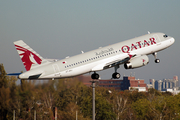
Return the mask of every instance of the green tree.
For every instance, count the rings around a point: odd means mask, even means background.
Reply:
[[[67,106],[71,103],[75,104],[79,106],[79,110],[85,118],[92,117],[92,88],[86,86],[79,82],[75,81],[74,80],[72,85],[72,80],[70,84],[69,83],[68,85],[68,81],[66,81],[66,88],[63,89],[58,92],[57,100],[56,101],[56,105],[60,110],[66,112],[70,112],[65,110],[67,110]],[[96,104],[96,119],[115,119],[116,117],[116,116],[112,109],[113,109],[113,107],[112,103],[109,102],[107,98],[110,96],[108,92],[107,93],[107,89],[103,88],[96,87],[96,100],[95,98]]]
[[[95,108],[96,112],[95,110],[96,114],[95,112],[96,116],[96,119],[101,120],[114,120],[116,119],[116,115],[113,111],[113,105],[110,103],[108,101],[101,93],[102,92],[104,91],[102,91],[100,92],[96,92],[95,101],[96,106],[95,104],[95,106],[96,110]],[[92,98],[91,99],[92,101]]]
[[[5,120],[9,118],[12,118],[12,114],[10,113],[12,113],[11,108],[12,108],[11,104],[11,100],[14,98],[10,98],[12,97],[10,96],[15,97],[15,95],[11,94],[13,88],[17,87],[16,86],[12,81],[13,81],[13,77],[8,77],[6,76],[6,72],[4,68],[3,64],[0,64],[0,118]]]
[[[20,112],[19,109],[20,111],[20,102],[18,100],[19,95],[18,92],[18,88],[16,84],[17,78],[14,76],[7,76],[9,83],[8,85],[10,90],[10,106],[9,110],[11,110],[9,112],[10,116],[9,114],[9,119],[14,119],[12,118],[13,116],[13,110],[17,111],[16,112],[16,116],[19,116]]]
[[[133,102],[131,106],[135,115],[136,115],[136,118],[140,120],[146,119],[150,119],[151,117],[149,115],[149,110],[150,112],[149,105],[150,105],[149,101],[145,98],[141,99],[140,99],[135,102]]]
[[[0,64],[0,88],[2,88],[4,86],[6,89],[8,86],[8,80],[6,74],[6,72],[4,68],[3,64]]]
[[[128,101],[127,103],[128,99],[128,97],[124,97],[121,95],[116,95],[114,99],[113,100],[113,109],[116,114],[118,120],[120,117],[120,115],[121,117],[128,108],[128,103],[127,105]]]
[[[166,98],[167,103],[167,107],[168,111],[167,118],[172,119],[180,119],[180,94],[177,95],[173,96],[170,96]]]
[[[9,88],[5,88],[4,85],[1,89],[0,87],[0,115],[1,113],[0,117],[2,120],[6,120],[8,115],[10,104],[9,106],[10,100],[10,89]]]

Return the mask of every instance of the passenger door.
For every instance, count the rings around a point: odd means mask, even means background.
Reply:
[[[60,70],[58,65],[56,64],[51,65],[53,66],[54,71],[55,75],[54,73],[55,76],[60,76]]]

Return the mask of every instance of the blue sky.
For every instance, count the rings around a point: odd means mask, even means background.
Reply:
[[[158,53],[158,58],[162,61],[158,64],[154,64],[154,57],[150,54],[150,63],[143,67],[132,70],[125,70],[123,66],[118,70],[122,76],[125,75],[135,74],[135,78],[145,79],[145,83],[149,83],[149,79],[154,78],[154,79],[173,78],[174,74],[180,77],[180,67],[179,63],[180,57],[178,52],[180,43],[179,41],[180,23],[180,1],[174,0],[162,0],[154,1],[156,0],[147,1],[143,0],[133,1],[128,0],[124,1],[116,0],[111,1],[107,0],[98,0],[100,1],[92,0],[70,0],[66,1],[58,0],[51,1],[43,0],[38,1],[34,0],[24,1],[26,0],[6,1],[0,1],[0,63],[3,63],[7,73],[25,71],[25,69],[14,47],[13,42],[17,40],[22,39],[38,53],[45,58],[53,58],[62,59],[68,56],[72,56],[81,53],[81,49],[85,52],[101,47],[112,44],[132,38],[147,34],[147,31],[154,32],[163,32],[175,38],[175,44],[169,48]],[[114,71],[113,68],[99,73],[103,79],[109,79]]]

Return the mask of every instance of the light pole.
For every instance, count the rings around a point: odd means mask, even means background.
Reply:
[[[92,102],[92,120],[95,120],[95,82],[99,81],[97,80],[93,80],[91,81],[92,83],[92,97],[93,95]]]

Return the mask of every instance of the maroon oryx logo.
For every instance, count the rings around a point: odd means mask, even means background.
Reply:
[[[35,54],[27,49],[17,45],[15,45],[15,46],[18,51],[22,51],[20,53],[18,52],[25,67],[28,72],[31,68],[32,64],[41,64],[42,60]]]

